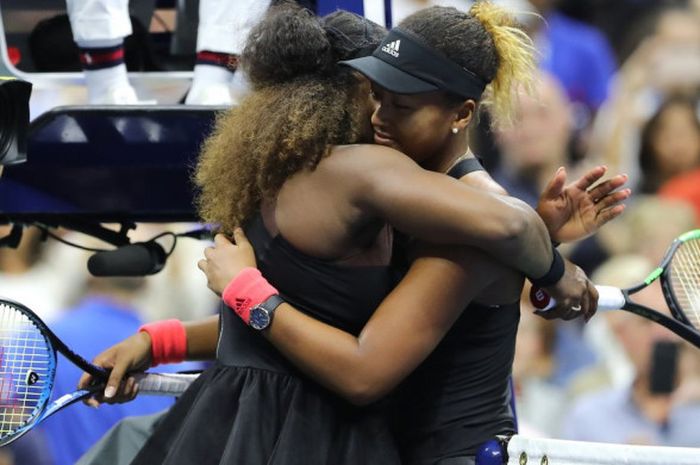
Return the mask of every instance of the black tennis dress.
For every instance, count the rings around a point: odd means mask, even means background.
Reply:
[[[220,335],[216,361],[177,402],[133,461],[132,465],[323,465],[400,464],[395,442],[386,422],[386,413],[379,404],[364,408],[353,406],[303,376],[261,335],[243,323],[231,309],[222,304]],[[282,236],[270,236],[259,214],[245,230],[255,249],[258,265],[263,274],[280,292],[286,301],[317,319],[357,335],[373,312],[396,283],[395,272],[389,266],[349,267],[305,255],[286,242]]]
[[[510,376],[515,349],[516,334],[520,316],[519,301],[507,305],[489,306],[472,304],[467,307],[434,351],[402,384],[397,390],[392,420],[404,465],[468,465],[474,463],[474,454],[482,443],[498,434],[513,434],[515,430],[515,414],[511,406]],[[470,172],[482,169],[477,159],[471,158],[460,162],[448,174],[458,179]]]

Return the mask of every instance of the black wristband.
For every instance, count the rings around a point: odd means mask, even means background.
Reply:
[[[563,277],[565,269],[563,258],[552,244],[552,262],[548,271],[545,275],[539,278],[534,278],[528,277],[528,278],[534,286],[541,288],[545,288],[555,284]]]

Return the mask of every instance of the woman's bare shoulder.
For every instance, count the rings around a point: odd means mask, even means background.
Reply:
[[[499,184],[485,171],[474,171],[467,174],[460,179],[460,181],[472,187],[495,194],[504,195],[508,195],[507,191]]]
[[[318,167],[328,179],[341,177],[351,181],[346,178],[352,178],[353,184],[360,186],[377,182],[377,178],[388,172],[397,173],[410,173],[421,168],[410,158],[397,150],[384,146],[368,144],[355,144],[338,146],[334,147],[330,155],[321,162]]]
[[[404,164],[413,162],[410,158],[399,151],[389,147],[372,144],[353,144],[351,145],[343,145],[334,147],[328,159],[340,163],[368,163],[372,164],[379,163],[397,163]]]

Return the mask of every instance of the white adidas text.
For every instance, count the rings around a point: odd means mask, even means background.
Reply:
[[[399,49],[401,40],[399,39],[389,43],[382,47],[382,51],[391,55],[395,57],[399,57]]]

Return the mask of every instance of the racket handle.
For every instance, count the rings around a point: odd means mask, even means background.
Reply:
[[[598,303],[598,310],[615,310],[623,308],[625,304],[625,298],[621,289],[612,286],[596,285],[596,288],[599,294]],[[530,301],[539,311],[548,311],[555,307],[556,301],[549,296],[544,290],[532,286],[530,293]]]
[[[139,393],[151,395],[174,396],[178,396],[185,392],[190,385],[199,375],[195,374],[177,374],[155,373],[142,373],[134,375],[139,387]]]

